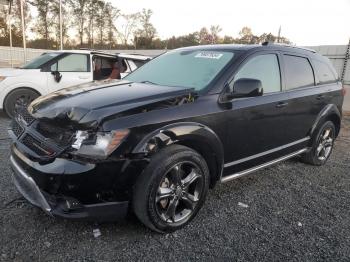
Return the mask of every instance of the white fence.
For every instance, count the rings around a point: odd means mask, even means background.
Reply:
[[[12,53],[10,47],[0,47],[0,67],[10,67],[12,63],[14,67],[17,67],[23,65],[24,61],[24,55],[23,48],[13,47],[12,49]],[[29,61],[43,53],[48,51],[50,50],[36,49],[27,49],[27,61]]]
[[[307,47],[315,50],[323,55],[327,56],[330,59],[338,73],[340,77],[343,69],[346,50],[346,45],[331,45],[327,46],[315,46]],[[115,53],[134,53],[146,55],[151,56],[156,56],[166,51],[164,50],[106,50],[106,52]],[[11,67],[11,53],[9,47],[0,47],[0,67]],[[24,61],[23,50],[22,48],[12,48],[12,63],[15,68],[22,65]],[[41,54],[51,50],[35,49],[27,49],[27,61],[29,61],[35,57]],[[349,60],[344,78],[344,83],[350,85],[350,62]]]

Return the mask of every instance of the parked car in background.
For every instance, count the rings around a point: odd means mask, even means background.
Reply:
[[[115,66],[119,64],[121,68],[120,74],[121,78],[128,74],[151,59],[149,56],[121,54],[113,54],[92,50],[69,50],[65,51],[57,51],[45,53],[20,68],[10,69],[0,69],[0,110],[3,109],[8,116],[12,117],[15,107],[22,104],[28,104],[40,95],[44,95],[59,89],[96,80],[101,80],[106,79],[113,75],[115,76],[118,74],[111,74]]]
[[[14,142],[11,151],[11,162],[14,182],[20,192],[32,203],[52,215],[73,219],[110,220],[124,216],[131,209],[147,227],[159,232],[170,232],[183,227],[192,220],[203,205],[209,188],[213,188],[218,182],[226,182],[295,156],[300,156],[304,162],[319,166],[325,164],[330,155],[341,126],[342,105],[345,92],[330,62],[322,56],[312,51],[294,47],[266,44],[248,46],[220,45],[189,47],[171,51],[152,60],[120,81],[107,83],[95,82],[60,90],[37,99],[15,116],[9,133]]]

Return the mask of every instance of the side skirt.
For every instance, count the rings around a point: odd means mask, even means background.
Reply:
[[[226,176],[221,178],[221,183],[229,182],[230,181],[249,174],[258,170],[269,166],[288,159],[294,157],[303,153],[307,151],[309,149],[305,148],[295,152],[276,159],[254,167],[250,168],[246,170],[235,173],[231,175]]]

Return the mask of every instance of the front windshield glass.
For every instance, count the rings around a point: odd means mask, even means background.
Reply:
[[[36,58],[32,60],[28,63],[21,68],[23,69],[37,69],[44,64],[54,58],[61,54],[62,53],[54,52],[52,53],[45,53]]]
[[[234,52],[222,51],[185,50],[175,50],[162,55],[152,60],[141,67],[134,72],[124,78],[132,82],[144,82],[158,85],[175,86],[186,88],[193,88],[198,91],[204,89],[229,62],[234,57]]]

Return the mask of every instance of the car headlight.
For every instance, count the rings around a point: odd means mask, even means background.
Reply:
[[[5,79],[7,78],[4,76],[0,76],[0,82],[4,80]]]
[[[117,130],[108,132],[104,132],[90,133],[87,131],[77,131],[75,135],[75,139],[71,147],[77,150],[73,153],[77,155],[88,157],[92,157],[102,159],[106,158],[123,142],[129,133],[128,129],[123,130]]]

